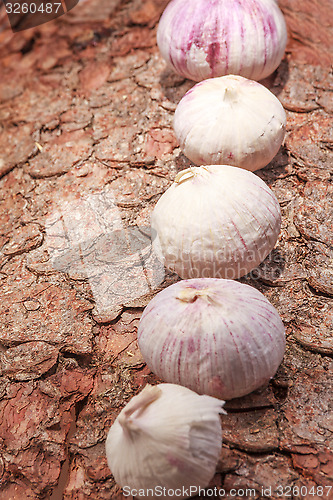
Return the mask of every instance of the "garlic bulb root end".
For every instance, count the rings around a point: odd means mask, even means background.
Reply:
[[[191,288],[186,288],[182,290],[176,295],[176,298],[184,302],[194,302],[200,297],[205,298],[206,300],[208,293],[208,289],[199,290]]]

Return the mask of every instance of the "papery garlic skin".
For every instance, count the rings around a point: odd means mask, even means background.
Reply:
[[[153,211],[151,219],[154,252],[163,264],[184,279],[202,277],[211,277],[235,279],[247,274],[266,258],[273,248],[277,240],[281,224],[281,213],[279,204],[273,192],[258,176],[244,169],[223,165],[211,165],[199,167],[193,167],[180,172],[173,183],[160,198]]]
[[[177,106],[174,117],[174,131],[184,155],[197,165],[221,164],[234,165],[252,171],[265,167],[276,155],[284,139],[286,123],[286,114],[280,101],[265,87],[257,82],[236,75],[228,75],[223,77],[209,79],[197,84],[185,94]]]
[[[109,466],[117,483],[122,487],[145,491],[145,495],[141,495],[142,498],[161,498],[146,490],[160,487],[169,489],[186,488],[193,486],[206,487],[214,475],[222,444],[221,424],[219,414],[224,412],[222,408],[224,402],[206,395],[200,396],[187,388],[172,384],[160,384],[156,386],[147,385],[139,395],[133,397],[116,419],[108,434],[106,442],[106,453]],[[169,498],[188,498],[189,496],[174,495],[167,494]]]
[[[161,17],[157,32],[157,41],[161,54],[177,73],[191,80],[197,81],[229,74],[236,74],[255,80],[260,80],[271,74],[279,65],[284,54],[287,40],[287,32],[285,20],[275,0],[172,0],[167,6]]]
[[[205,278],[180,281],[159,292],[149,303],[143,312],[138,329],[138,341],[141,352],[149,368],[164,381],[183,385],[201,394],[206,394],[227,400],[245,395],[266,384],[275,373],[283,358],[285,347],[285,333],[283,324],[277,311],[263,295],[253,287],[231,280]]]

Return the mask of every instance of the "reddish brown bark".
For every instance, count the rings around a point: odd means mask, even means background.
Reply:
[[[65,16],[36,28],[12,34],[4,10],[0,10],[0,295],[0,500],[44,499],[48,498],[72,500],[123,498],[107,466],[104,448],[106,433],[122,407],[147,382],[157,382],[144,363],[136,342],[136,328],[143,309],[158,288],[172,283],[178,278],[168,273],[162,279],[149,269],[140,279],[134,272],[125,276],[122,267],[110,268],[106,245],[101,238],[105,212],[122,228],[149,225],[149,216],[157,200],[172,181],[178,171],[190,165],[179,150],[172,128],[173,111],[183,95],[193,84],[168,71],[156,47],[156,25],[168,0],[84,0]],[[287,330],[287,349],[284,361],[269,387],[227,404],[228,415],[224,417],[224,444],[216,476],[212,483],[230,492],[233,488],[255,488],[255,498],[277,498],[278,487],[302,486],[307,489],[332,486],[332,299],[333,290],[332,269],[332,76],[329,71],[332,43],[331,1],[280,0],[288,24],[289,40],[284,60],[267,84],[286,108],[288,121],[285,144],[269,166],[256,173],[270,185],[281,203],[284,223],[276,249],[255,272],[241,280],[258,288],[278,308]],[[119,275],[129,295],[107,307],[95,290],[121,295]],[[93,253],[102,247],[99,267],[94,266]],[[87,235],[86,242],[77,239],[77,227]],[[138,293],[138,279],[148,284]],[[115,206],[109,203],[108,193],[115,197]]]

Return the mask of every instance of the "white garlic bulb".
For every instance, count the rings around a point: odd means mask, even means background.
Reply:
[[[201,396],[184,387],[172,384],[160,384],[156,386],[147,385],[139,395],[133,397],[116,419],[107,436],[106,449],[107,461],[117,483],[123,488],[124,494],[130,494],[140,498],[159,498],[164,488],[164,498],[186,498],[193,496],[195,487],[206,487],[214,475],[222,444],[221,426],[219,413],[225,413],[222,409],[224,402],[206,395]]]
[[[286,114],[279,100],[264,86],[254,81],[238,76],[228,75],[223,77],[209,79],[197,84],[184,95],[176,109],[174,119],[174,130],[183,153],[194,163],[198,165],[211,164],[221,164],[234,165],[252,171],[265,167],[276,155],[282,143],[285,134],[286,120]]]
[[[264,182],[253,173],[243,169],[224,165],[211,165],[199,167],[192,167],[180,172],[173,183],[160,198],[153,211],[151,221],[153,239],[153,250],[163,264],[183,278],[212,277],[236,279],[248,273],[264,260],[273,248],[278,238],[281,222],[281,214],[279,204],[274,194]]]
[[[259,291],[252,287],[232,280],[202,278],[177,282],[157,294],[145,308],[138,327],[138,341],[141,352],[149,368],[164,381],[183,385],[199,393],[227,399],[243,396],[267,383],[274,375],[283,358],[285,347],[285,334],[283,324],[277,311]]]
[[[157,41],[161,54],[177,73],[191,80],[200,81],[208,78],[222,76],[228,74],[235,74],[256,80],[260,80],[271,74],[279,65],[284,54],[287,40],[286,24],[283,15],[278,6],[276,0],[172,0],[167,6],[161,17],[157,32]]]

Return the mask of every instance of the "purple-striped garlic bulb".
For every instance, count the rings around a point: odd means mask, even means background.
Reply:
[[[151,222],[154,253],[166,267],[175,272],[183,279],[208,277],[236,279],[248,273],[260,264],[272,250],[278,238],[281,222],[281,213],[279,203],[271,189],[256,175],[250,171],[232,166],[220,165],[197,166],[178,172],[174,182],[159,199],[152,213]]]
[[[161,53],[164,58],[173,68],[175,72],[191,80],[200,81],[208,78],[222,76],[228,74],[236,74],[255,80],[260,80],[271,74],[279,65],[283,57],[287,40],[287,32],[285,20],[276,0],[172,0],[167,6],[160,20],[157,33],[157,42]]]
[[[205,278],[180,281],[159,292],[149,303],[143,312],[138,329],[138,341],[141,352],[149,368],[164,381],[183,385],[201,394],[206,394],[227,400],[243,396],[264,385],[274,376],[283,358],[285,349],[285,333],[283,324],[277,311],[263,295],[256,288],[231,280]]]
[[[212,78],[198,83],[186,93],[177,106],[174,117],[174,131],[184,155],[197,165],[222,164],[233,165],[253,171],[263,168],[272,160],[277,153],[284,139],[286,123],[286,115],[282,105],[272,92],[258,82],[234,75],[228,75],[218,78]]]

